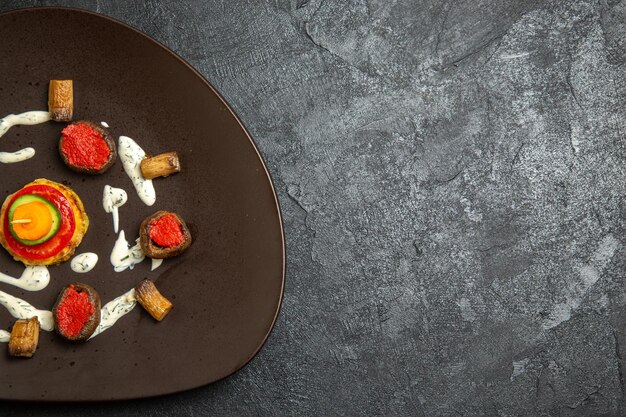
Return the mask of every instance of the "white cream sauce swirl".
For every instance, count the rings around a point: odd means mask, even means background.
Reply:
[[[79,273],[86,273],[90,271],[94,268],[98,261],[98,255],[94,253],[90,252],[86,252],[75,256],[72,260],[70,264],[72,271]]]
[[[15,286],[27,291],[40,291],[47,287],[50,281],[50,274],[46,266],[27,266],[19,278],[12,277],[3,273],[0,273],[0,282]]]
[[[131,248],[125,237],[124,230],[121,230],[115,244],[110,256],[110,261],[116,272],[121,272],[127,269],[133,269],[135,265],[143,261],[145,255],[142,250],[139,243],[139,239],[136,240],[136,244]]]
[[[22,149],[15,152],[0,152],[0,163],[8,164],[20,162],[27,160],[31,158],[35,155],[35,149],[31,147],[27,147]]]
[[[112,187],[106,184],[103,191],[103,207],[106,213],[112,213],[114,230],[116,234],[119,229],[119,213],[118,208],[122,206],[127,202],[128,198],[126,191],[120,188]]]
[[[134,288],[114,299],[102,307],[101,312],[101,320],[95,331],[90,338],[90,339],[103,332],[112,326],[123,316],[131,311],[136,306],[135,290]]]
[[[144,178],[141,172],[140,165],[141,161],[146,158],[146,153],[134,140],[126,136],[120,136],[118,153],[123,165],[125,171],[131,180],[136,190],[139,197],[146,205],[151,206],[156,202],[156,193],[152,181]]]
[[[38,318],[41,329],[47,331],[52,331],[54,327],[54,322],[52,312],[47,310],[38,310],[30,304],[23,300],[1,291],[0,292],[0,305],[4,306],[12,316],[18,319],[28,319],[35,316]]]
[[[153,271],[159,267],[160,266],[161,266],[164,260],[165,259],[158,259],[152,258],[151,267],[151,271]]]
[[[50,113],[46,111],[30,111],[19,114],[11,114],[0,119],[0,138],[12,127],[16,125],[33,125],[43,123],[51,120]],[[9,152],[0,152],[0,163],[6,163],[4,164],[20,162],[32,158],[35,154],[35,149],[28,147],[11,153]]]

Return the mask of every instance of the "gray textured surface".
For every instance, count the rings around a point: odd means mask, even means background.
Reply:
[[[79,6],[118,18],[162,41],[194,65],[223,93],[255,137],[273,175],[284,213],[288,250],[288,274],[283,312],[267,345],[248,367],[226,381],[181,394],[140,401],[91,405],[54,405],[2,404],[3,415],[88,413],[95,416],[300,415],[565,415],[624,415],[626,336],[626,259],[624,247],[626,127],[626,1],[580,1],[482,0],[470,1],[333,1],[309,0],[176,2],[172,1],[2,1],[0,10],[47,4]]]

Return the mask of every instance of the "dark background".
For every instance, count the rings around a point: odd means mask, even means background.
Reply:
[[[3,1],[0,11],[36,5],[78,6],[118,18],[166,44],[202,72],[234,108],[257,142],[273,176],[283,209],[288,249],[288,269],[284,305],[274,331],[263,350],[246,368],[224,381],[184,393],[152,399],[102,404],[0,404],[1,415],[184,416],[210,415],[502,415],[625,415],[622,356],[626,355],[626,273],[624,244],[626,128],[626,1],[568,1],[383,1],[278,0],[274,1]]]

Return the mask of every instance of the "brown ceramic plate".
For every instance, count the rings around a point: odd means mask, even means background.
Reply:
[[[277,316],[283,293],[285,256],[281,218],[273,186],[263,162],[251,138],[227,104],[199,73],[162,45],[126,25],[92,13],[70,9],[46,8],[0,13],[0,115],[46,109],[48,79],[74,79],[75,118],[108,122],[115,137],[125,135],[132,137],[151,155],[176,149],[181,157],[184,172],[156,181],[157,203],[149,208],[139,200],[119,161],[102,176],[83,176],[66,169],[57,152],[57,141],[64,124],[51,122],[39,125],[15,127],[0,139],[1,151],[12,151],[32,145],[38,153],[26,162],[0,166],[0,201],[35,178],[43,177],[68,184],[81,196],[92,223],[78,252],[96,252],[101,258],[93,272],[79,275],[70,271],[69,262],[51,269],[51,284],[41,292],[26,292],[1,283],[0,290],[25,299],[38,308],[50,309],[60,288],[73,281],[87,282],[100,292],[103,304],[131,288],[145,276],[155,280],[161,292],[173,301],[175,308],[163,322],[157,323],[138,306],[110,329],[85,344],[70,344],[51,333],[42,332],[39,347],[33,359],[16,359],[0,353],[0,399],[39,400],[99,400],[135,398],[170,393],[211,383],[238,371],[259,351],[269,334]],[[120,225],[130,240],[136,238],[141,220],[159,209],[178,211],[189,224],[196,241],[185,254],[167,261],[152,273],[146,260],[131,271],[114,273],[108,259],[115,240],[111,218],[102,209],[101,195],[105,183],[126,189],[130,200],[121,209]],[[18,276],[24,268],[0,249],[0,271]],[[0,328],[9,329],[14,320],[4,308],[0,308]]]

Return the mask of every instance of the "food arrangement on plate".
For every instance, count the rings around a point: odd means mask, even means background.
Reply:
[[[42,291],[48,284],[51,278],[47,267],[71,260],[71,269],[76,273],[89,273],[98,261],[98,255],[90,252],[75,254],[89,228],[89,217],[78,194],[68,186],[40,177],[30,182],[6,197],[0,211],[0,244],[15,260],[25,264],[25,271],[18,279],[0,273],[0,281],[28,291]],[[141,201],[150,207],[156,203],[156,194],[151,180],[181,172],[181,165],[177,152],[169,152],[150,157],[132,138],[120,135],[117,147],[106,124],[83,120],[73,121],[73,80],[51,80],[49,84],[48,111],[32,111],[0,118],[0,138],[14,125],[30,125],[52,121],[69,123],[62,131],[58,146],[60,157],[69,169],[83,175],[102,175],[116,162],[118,156]],[[21,299],[0,290],[0,302],[16,320],[10,333],[0,329],[0,342],[7,342],[10,356],[29,358],[35,354],[38,344],[40,330],[53,331],[70,342],[85,342],[103,332],[139,304],[157,321],[162,321],[173,308],[172,303],[159,292],[153,281],[146,278],[125,293],[103,305],[96,289],[86,283],[73,282],[62,289],[50,310],[40,310]],[[105,212],[112,214],[114,231],[118,235],[110,255],[110,262],[116,273],[132,268],[147,257],[152,260],[152,270],[156,269],[164,259],[180,255],[191,246],[192,236],[184,220],[176,213],[159,209],[141,223],[135,245],[131,247],[123,230],[119,230],[119,209],[128,201],[128,195],[124,189],[106,185],[103,191],[102,205]],[[25,148],[14,153],[0,152],[0,164],[14,163],[26,160],[36,155],[34,148]]]

